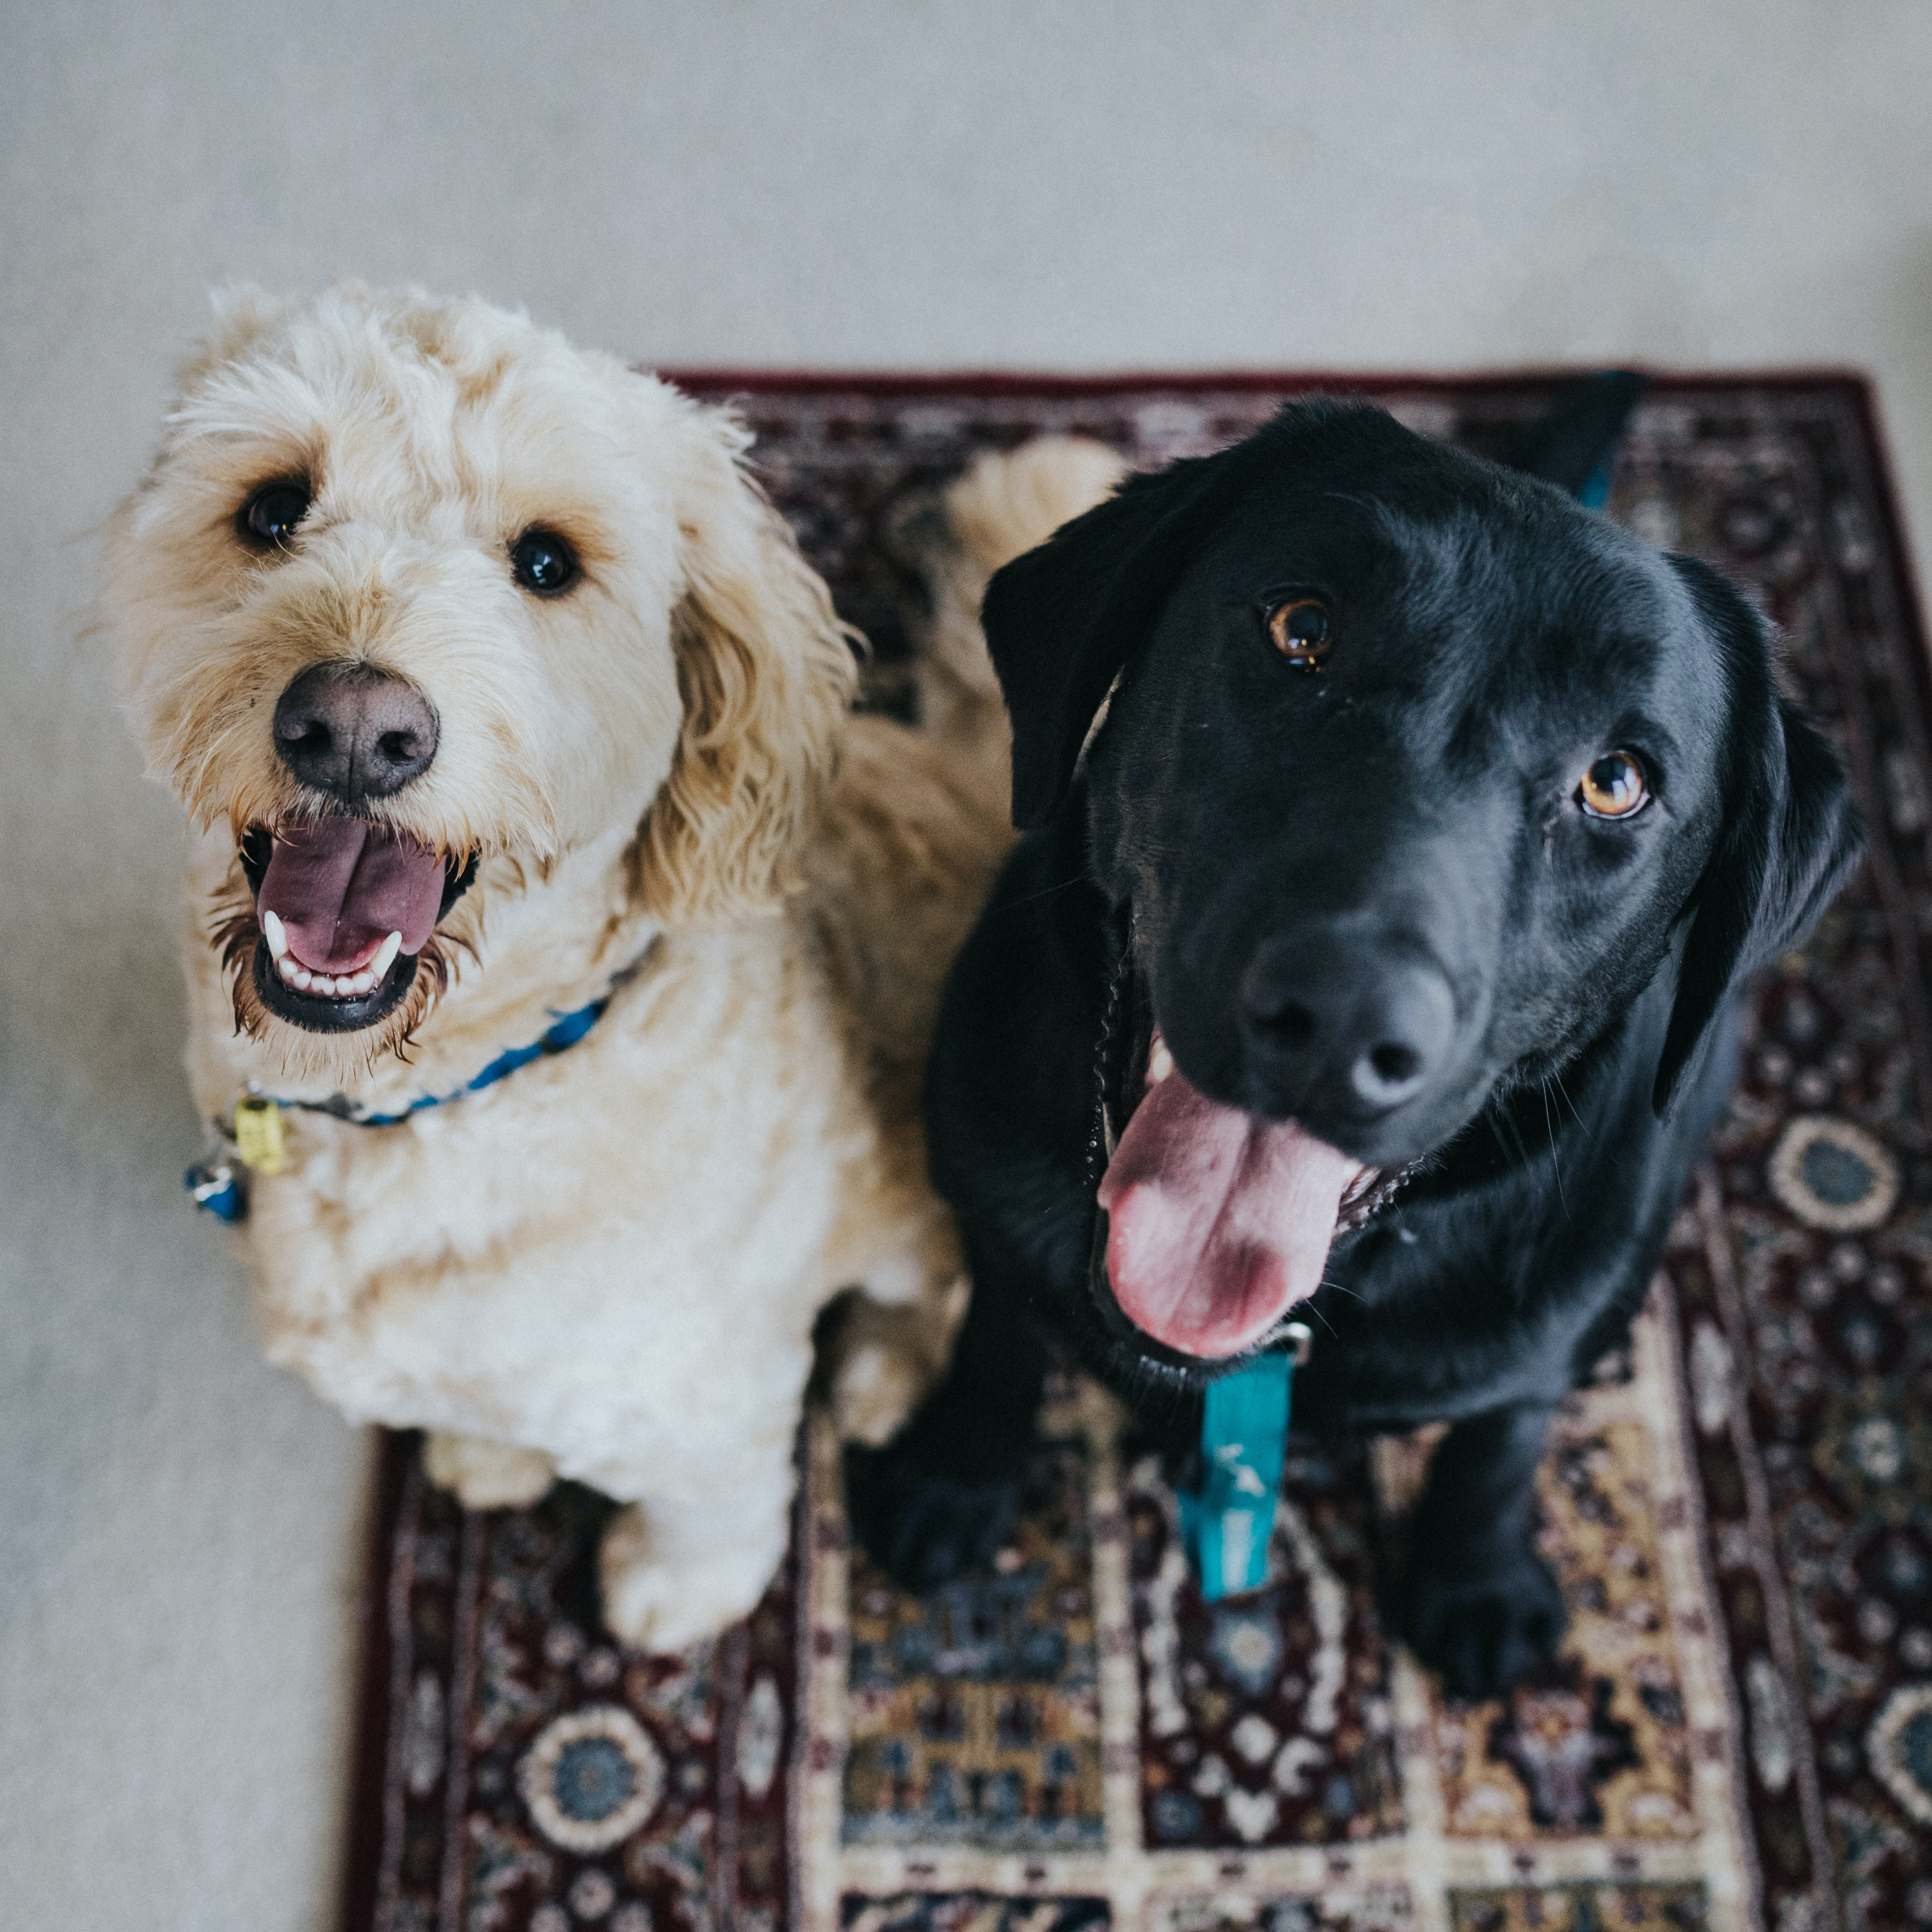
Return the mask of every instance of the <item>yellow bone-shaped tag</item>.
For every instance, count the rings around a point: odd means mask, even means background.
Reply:
[[[285,1142],[281,1108],[273,1100],[253,1096],[238,1102],[235,1111],[234,1138],[240,1160],[258,1173],[272,1175],[280,1173],[285,1165]]]

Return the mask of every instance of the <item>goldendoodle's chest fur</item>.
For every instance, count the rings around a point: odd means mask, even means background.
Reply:
[[[576,1048],[525,1068],[497,1087],[384,1129],[302,1116],[291,1130],[290,1171],[258,1187],[251,1219],[260,1306],[272,1356],[304,1372],[352,1415],[529,1436],[532,1415],[548,1416],[541,1437],[565,1466],[622,1444],[634,1454],[643,1418],[682,1420],[681,1394],[733,1356],[769,1356],[793,1399],[813,1313],[828,1291],[822,1271],[837,1201],[872,1154],[874,1131],[841,1071],[829,1012],[810,983],[812,967],[776,927],[750,940],[672,943]],[[583,1400],[586,1375],[625,1390],[621,1406]]]

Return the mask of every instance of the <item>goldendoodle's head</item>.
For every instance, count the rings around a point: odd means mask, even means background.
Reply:
[[[290,304],[242,291],[219,300],[214,331],[187,368],[158,459],[111,526],[103,592],[122,691],[150,764],[202,824],[232,829],[238,862],[208,935],[233,971],[237,1022],[310,1066],[326,1035],[343,1050],[337,1064],[368,1064],[408,1039],[473,933],[474,905],[462,903],[481,862],[510,859],[529,877],[616,826],[636,827],[632,878],[646,909],[666,922],[734,914],[781,893],[853,688],[853,658],[824,587],[741,466],[748,436],[734,418],[478,300],[444,303],[344,286]]]

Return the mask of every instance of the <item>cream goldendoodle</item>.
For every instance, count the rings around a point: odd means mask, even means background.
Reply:
[[[878,1440],[916,1396],[944,1346],[960,1265],[954,1230],[926,1184],[917,1097],[939,982],[1009,840],[986,716],[925,734],[850,712],[855,659],[826,591],[742,467],[747,436],[734,417],[489,305],[343,288],[289,304],[236,293],[184,375],[158,460],[112,525],[103,592],[124,695],[150,764],[192,814],[190,1070],[196,1100],[248,1192],[245,1232],[267,1348],[354,1418],[429,1429],[430,1472],[476,1506],[529,1498],[560,1471],[626,1502],[602,1552],[606,1618],[628,1641],[669,1648],[712,1632],[755,1601],[784,1551],[794,1430],[818,1312],[844,1288],[863,1291],[834,1380],[843,1424]],[[1023,488],[997,548],[1023,549],[1085,502]]]

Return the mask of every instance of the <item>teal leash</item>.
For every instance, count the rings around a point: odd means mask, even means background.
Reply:
[[[1268,1581],[1268,1556],[1292,1412],[1294,1372],[1306,1362],[1312,1348],[1312,1331],[1303,1323],[1289,1323],[1282,1331],[1286,1348],[1270,1352],[1208,1384],[1205,1394],[1201,1440],[1203,1470],[1199,1488],[1179,1493],[1182,1535],[1204,1600],[1212,1602],[1258,1589]]]

